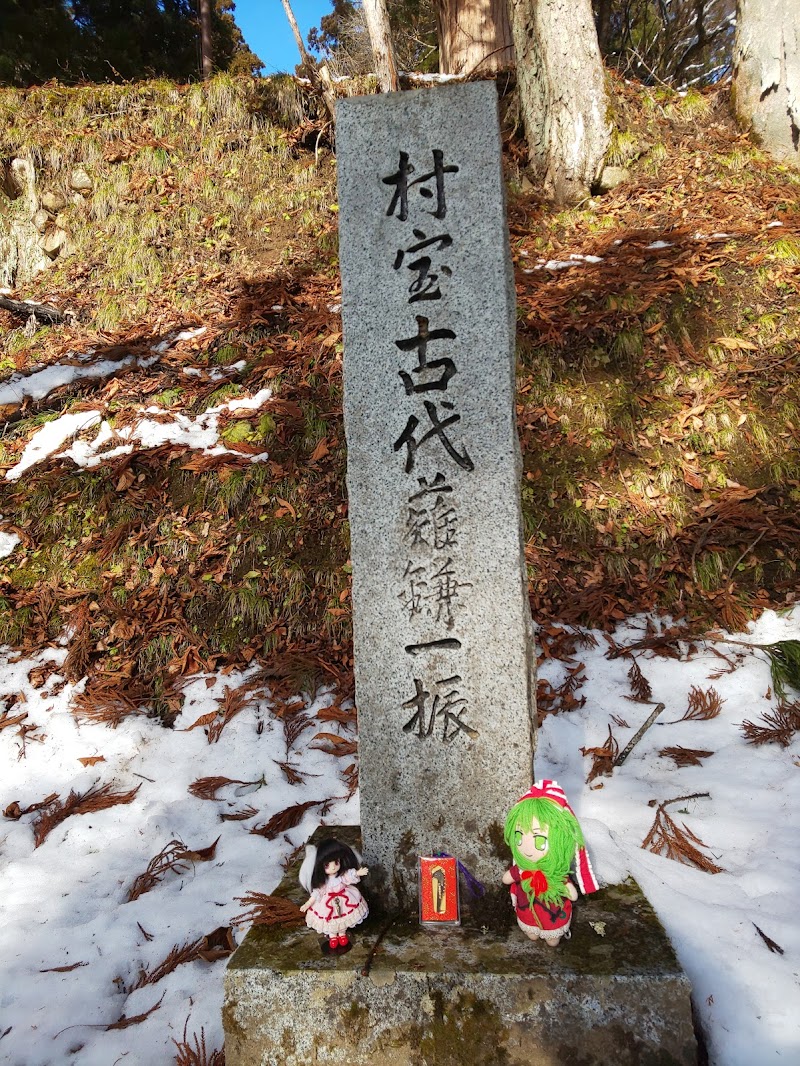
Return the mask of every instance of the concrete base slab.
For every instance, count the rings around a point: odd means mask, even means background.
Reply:
[[[576,906],[571,940],[554,949],[527,940],[517,928],[468,927],[425,930],[414,921],[374,913],[352,933],[353,949],[345,955],[322,956],[319,938],[307,928],[253,927],[229,962],[225,980],[224,1024],[227,1066],[302,1066],[329,1063],[344,1066],[612,1066],[695,1066],[698,1057],[691,1016],[690,987],[659,921],[636,884],[629,882],[604,889]],[[291,869],[276,893],[302,903],[306,897]],[[336,828],[336,836],[358,846],[357,827]]]

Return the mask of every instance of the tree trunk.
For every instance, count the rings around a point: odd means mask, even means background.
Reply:
[[[590,0],[509,0],[517,64],[517,82],[533,180],[541,184],[545,193],[559,203],[576,202],[587,196],[590,186],[599,178],[610,137],[610,124],[607,117],[609,103]]]
[[[736,35],[734,53],[733,105],[738,118],[750,127],[761,144],[777,158],[800,166],[800,21],[798,17],[797,0],[738,0]]]
[[[509,67],[513,62],[514,52],[507,0],[438,0],[437,15],[441,74],[458,74],[487,73]]]
[[[213,59],[211,25],[211,0],[199,0],[201,40],[201,55],[202,77],[204,81],[212,77],[213,70]]]
[[[335,122],[335,102],[330,83],[330,77],[325,67],[322,78],[314,61],[309,55],[306,49],[289,0],[280,0],[288,20],[301,57],[301,63],[307,74],[313,89],[321,97],[331,122]]]
[[[374,59],[375,71],[380,90],[384,92],[398,91],[399,87],[397,68],[385,0],[363,0],[363,9],[371,44]]]

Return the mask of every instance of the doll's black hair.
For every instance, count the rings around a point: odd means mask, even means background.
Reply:
[[[325,872],[325,866],[333,861],[338,861],[340,865],[339,874],[351,869],[357,869],[359,864],[356,855],[350,847],[334,839],[326,839],[320,843],[318,847],[311,879],[311,886],[312,890],[323,886],[328,878]]]

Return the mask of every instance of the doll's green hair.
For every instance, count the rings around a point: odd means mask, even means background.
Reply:
[[[565,882],[570,870],[577,847],[583,847],[584,841],[580,825],[572,812],[551,799],[542,797],[521,800],[511,808],[507,817],[504,830],[504,839],[512,854],[515,863],[522,871],[538,869],[547,877],[548,890],[538,898],[546,904],[558,903],[566,897]],[[519,851],[515,842],[516,831],[530,832],[534,819],[542,826],[547,826],[549,848],[543,859],[534,863]],[[533,893],[529,892],[529,896],[533,904]]]

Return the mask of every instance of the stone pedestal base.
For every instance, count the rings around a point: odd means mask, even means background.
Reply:
[[[555,949],[528,941],[516,927],[501,932],[478,928],[421,929],[417,923],[376,914],[352,932],[353,949],[345,955],[322,956],[318,937],[307,928],[254,927],[231,959],[225,977],[224,1029],[227,1066],[301,1066],[330,1063],[339,1066],[612,1066],[694,1066],[698,1058],[691,1017],[690,986],[651,907],[634,883],[609,887],[577,905],[572,938]],[[277,892],[302,903],[304,894],[291,870]],[[336,836],[355,842],[352,830],[336,829]]]

